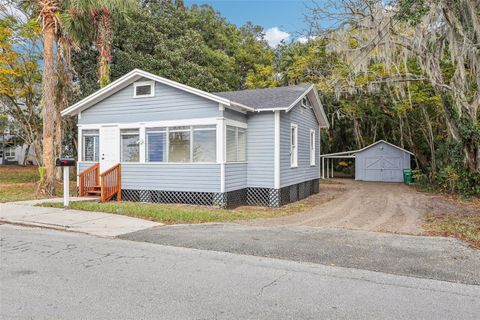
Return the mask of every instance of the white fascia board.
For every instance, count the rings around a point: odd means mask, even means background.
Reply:
[[[313,91],[315,96],[315,101],[318,102],[320,111],[323,118],[324,118],[326,125],[320,127],[323,128],[330,128],[329,122],[324,109],[323,104],[322,104],[317,91],[316,87],[313,87]]]
[[[83,110],[82,108],[102,97],[107,93],[117,88],[126,82],[126,81],[131,80],[135,77],[136,69],[135,69],[128,73],[104,87],[78,102],[71,106],[61,111],[61,116],[70,115],[74,115],[79,112]]]
[[[230,101],[231,106],[237,106],[248,111],[253,111],[251,112],[255,111],[255,109],[251,107],[249,107],[247,106],[234,101]]]
[[[257,109],[254,111],[259,112],[270,112],[281,111],[285,111],[288,109],[286,108],[266,108],[264,109]]]
[[[379,140],[359,150],[357,150],[357,152],[361,152],[382,142],[393,147],[403,151],[410,154],[410,155],[414,156],[415,155],[411,152],[395,145],[384,140]]]
[[[286,112],[288,112],[300,102],[314,87],[313,83],[309,88],[307,88],[303,94],[298,98],[287,108],[286,107]]]
[[[135,69],[103,88],[66,109],[61,112],[61,116],[73,115],[91,106],[131,83],[143,77],[173,87],[196,95],[222,104],[226,106],[230,106],[232,101],[183,84],[161,77],[155,75],[139,69]],[[253,112],[253,108],[247,107],[235,103],[235,104]]]

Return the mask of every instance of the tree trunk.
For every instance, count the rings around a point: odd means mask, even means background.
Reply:
[[[100,15],[98,23],[97,32],[97,48],[99,52],[99,76],[100,86],[104,87],[110,83],[110,77],[111,45],[112,28],[111,21],[111,14],[107,9],[103,9]]]
[[[429,133],[425,135],[426,137],[427,142],[429,146],[431,157],[431,166],[432,172],[436,172],[436,158],[435,151],[434,138],[432,126],[430,118],[427,111],[424,106],[421,106],[421,109],[424,116],[427,127],[427,132]]]
[[[361,130],[360,123],[359,119],[355,118],[353,119],[354,123],[354,130],[355,138],[357,145],[358,149],[364,148],[363,147],[363,140]]]
[[[57,106],[56,116],[55,127],[55,157],[61,157],[62,155],[62,142],[63,138],[62,121],[60,113],[59,106]],[[55,176],[56,180],[61,180],[62,178],[62,168],[58,167],[55,170]]]
[[[55,37],[53,24],[47,23],[44,28],[43,41],[44,50],[43,51],[43,58],[44,66],[42,82],[43,82],[42,93],[43,111],[42,109],[43,121],[43,164],[46,170],[45,178],[40,184],[38,190],[39,194],[50,196],[54,195],[55,191],[55,164],[54,153],[55,155],[54,142],[55,98],[55,85],[54,62],[54,54],[53,49]]]
[[[453,107],[451,103],[450,98],[446,92],[443,89],[441,92],[441,96],[443,108],[445,112],[445,116],[450,135],[454,140],[462,146],[465,156],[465,163],[469,170],[475,172],[480,173],[480,143],[475,141],[471,141],[474,139],[463,139],[460,133],[460,131],[455,120],[457,117],[453,111]],[[475,122],[475,119],[472,119],[472,122]]]

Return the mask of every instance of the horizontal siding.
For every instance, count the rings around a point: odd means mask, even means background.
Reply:
[[[226,163],[225,166],[225,188],[226,192],[245,188],[247,187],[247,163]]]
[[[126,164],[122,164],[122,188],[127,189],[157,190],[172,191],[185,191],[208,192],[220,192],[220,164]]]
[[[247,158],[248,166],[247,183],[248,187],[257,187],[274,188],[274,112],[249,114],[248,118],[247,141]]]
[[[178,191],[213,192],[220,192],[220,164],[122,164],[122,188],[126,189],[149,190]],[[85,163],[79,162],[79,173],[91,166],[91,163]]]
[[[312,109],[307,109],[297,105],[289,113],[281,112],[280,137],[280,183],[281,187],[287,186],[310,180],[319,178],[319,160],[320,148],[319,125]],[[297,124],[298,128],[298,167],[291,169],[290,156],[290,134],[291,123]],[[310,129],[314,129],[316,133],[316,156],[316,165],[311,167],[310,162]]]
[[[225,109],[223,113],[223,114],[225,118],[241,122],[246,123],[247,121],[247,115],[240,112],[235,111],[230,109]]]
[[[79,120],[79,124],[113,123],[120,123],[169,120],[199,118],[218,117],[222,115],[217,103],[209,100],[160,83],[156,83],[154,97],[137,98],[133,98],[134,89],[132,84],[122,89],[88,109],[82,112]]]

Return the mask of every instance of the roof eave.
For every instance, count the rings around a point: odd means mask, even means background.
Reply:
[[[135,69],[111,83],[110,84],[78,102],[61,112],[61,116],[75,115],[107,97],[109,93],[116,89],[122,88],[121,85],[127,85],[143,77],[185,91],[222,104],[226,106],[230,106],[232,101],[204,91],[164,78],[160,77],[139,69]],[[250,109],[254,109],[249,107],[243,106],[243,108]]]

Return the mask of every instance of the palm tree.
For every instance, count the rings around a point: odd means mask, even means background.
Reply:
[[[43,164],[45,168],[45,176],[39,186],[38,193],[45,195],[53,195],[55,191],[55,151],[54,147],[55,121],[56,108],[55,101],[55,76],[54,53],[55,36],[60,27],[59,12],[59,5],[57,0],[38,0],[39,14],[42,23],[43,45],[43,61],[44,65],[43,69],[42,88],[42,102],[43,106],[42,110],[43,124]]]
[[[103,87],[110,83],[110,64],[112,59],[111,55],[112,37],[113,32],[112,27],[112,17],[117,16],[124,16],[126,11],[133,8],[137,3],[137,1],[131,0],[72,0],[69,4],[69,13],[74,21],[71,25],[71,30],[77,34],[78,38],[85,39],[94,39],[99,54],[98,61],[99,66],[98,73],[100,86]],[[96,27],[92,30],[92,23]]]

